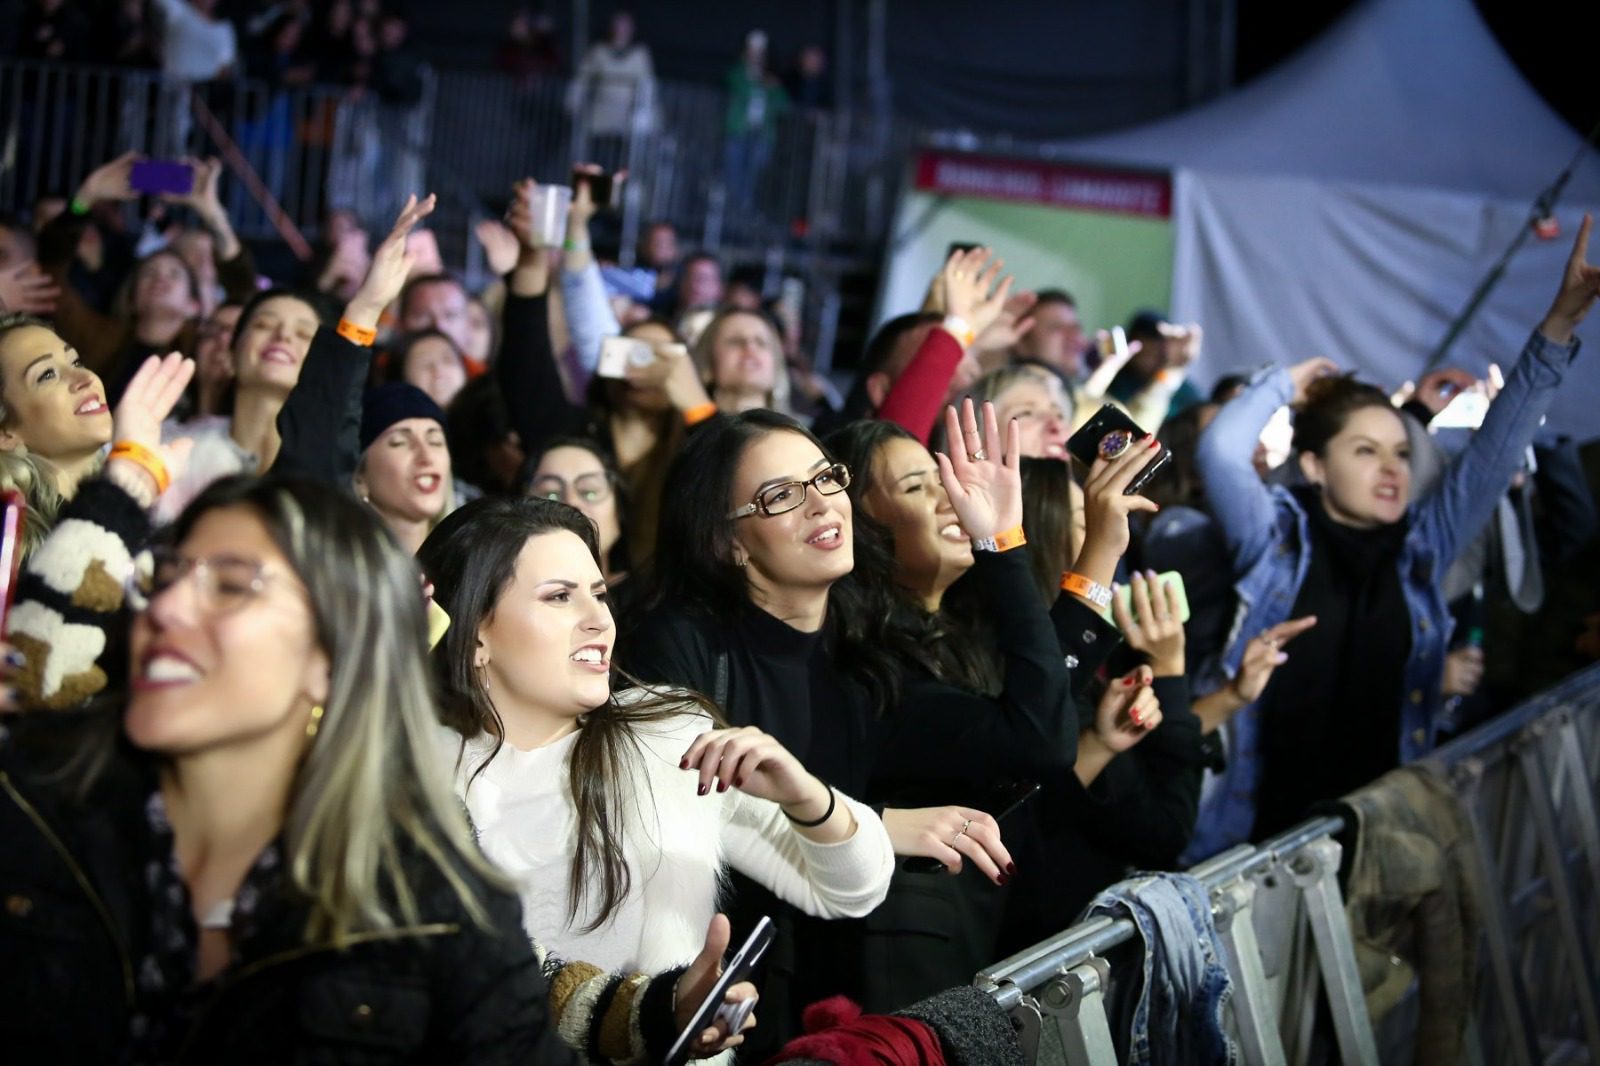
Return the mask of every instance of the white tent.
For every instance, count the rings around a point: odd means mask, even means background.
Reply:
[[[1327,354],[1385,386],[1414,376],[1480,280],[1527,219],[1530,202],[1578,152],[1583,141],[1544,104],[1497,45],[1469,0],[1367,0],[1302,53],[1260,80],[1205,107],[1143,127],[1059,146],[1072,159],[1170,168],[1176,173],[1173,316],[1203,323],[1207,342],[1197,376],[1204,381],[1236,368]],[[1585,149],[1560,202],[1561,236],[1548,242],[1530,239],[1446,361],[1476,370],[1512,360],[1548,306],[1583,209],[1600,212],[1600,154]],[[1583,328],[1587,347],[1550,417],[1553,427],[1586,439],[1600,433],[1600,323],[1596,315]],[[1600,259],[1599,238],[1590,259]]]

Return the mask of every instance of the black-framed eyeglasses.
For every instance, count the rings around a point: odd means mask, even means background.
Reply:
[[[136,564],[128,582],[128,601],[135,610],[145,610],[157,596],[192,574],[200,608],[206,615],[217,616],[238,611],[261,593],[272,576],[262,561],[227,555],[198,558],[181,556],[172,547],[152,550],[149,568]]]
[[[613,489],[609,475],[604,473],[592,473],[579,476],[569,483],[558,475],[546,475],[535,478],[529,486],[527,496],[560,502],[598,504],[612,498]]]
[[[784,482],[768,486],[757,493],[753,501],[730,512],[728,517],[735,520],[755,514],[771,517],[797,509],[805,502],[808,489],[814,488],[822,495],[833,495],[845,490],[851,483],[850,469],[844,463],[835,463],[807,480]]]

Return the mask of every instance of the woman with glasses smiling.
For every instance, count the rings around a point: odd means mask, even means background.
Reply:
[[[542,451],[530,457],[524,467],[524,494],[531,497],[565,503],[579,510],[596,527],[602,571],[614,604],[629,571],[625,533],[627,518],[627,497],[626,486],[612,459],[603,446],[589,437],[558,437],[549,441]]]

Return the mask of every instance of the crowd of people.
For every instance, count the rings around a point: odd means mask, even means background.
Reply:
[[[1134,869],[1172,869],[1276,832],[1498,710],[1516,686],[1486,681],[1495,658],[1517,659],[1495,618],[1539,611],[1534,578],[1593,546],[1598,521],[1571,443],[1542,435],[1543,415],[1577,359],[1575,331],[1600,293],[1585,220],[1550,309],[1502,376],[1439,370],[1401,391],[1353,379],[1324,357],[1224,377],[1206,398],[1188,379],[1204,333],[1152,309],[1127,322],[1125,347],[1086,327],[1069,292],[1017,290],[997,248],[956,251],[932,276],[922,307],[889,309],[846,396],[805,368],[794,322],[664,225],[646,226],[636,267],[599,262],[591,237],[603,171],[580,167],[561,239],[543,232],[534,206],[553,191],[525,179],[476,235],[496,281],[475,293],[444,265],[426,228],[435,199],[412,197],[376,243],[348,215],[332,214],[302,276],[266,278],[232,228],[217,162],[192,158],[193,189],[141,202],[129,154],[0,224],[0,462],[19,566],[6,619],[0,750],[0,1025],[27,1060],[656,1061],[697,1014],[731,942],[769,917],[777,935],[757,978],[726,991],[730,1008],[759,996],[759,1027],[731,1012],[692,1036],[695,1057],[780,1055],[810,1003],[843,994],[874,1013],[899,1010],[1071,925],[1096,894]],[[741,174],[762,169],[760,122],[780,98],[754,34],[730,87]],[[1108,405],[1136,423],[1068,443]],[[345,3],[323,31],[354,33],[369,5]],[[76,33],[62,4],[38,3],[60,41]],[[1554,618],[1574,663],[1595,649]],[[285,77],[302,62],[299,42],[273,52]]]

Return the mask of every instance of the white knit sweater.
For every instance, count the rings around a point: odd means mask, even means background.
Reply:
[[[506,744],[479,775],[471,776],[493,744],[484,736],[462,745],[451,733],[458,794],[464,796],[485,853],[519,883],[527,932],[556,956],[614,970],[652,973],[691,962],[701,949],[708,924],[717,910],[724,868],[729,865],[811,915],[856,918],[873,910],[885,897],[894,865],[891,843],[878,815],[871,809],[840,794],[838,802],[850,806],[858,826],[850,840],[830,845],[816,844],[799,835],[777,805],[734,791],[697,795],[698,774],[678,768],[693,739],[712,727],[708,718],[694,710],[662,721],[641,725],[623,837],[632,882],[629,894],[604,926],[592,932],[581,931],[589,919],[583,907],[575,923],[568,920],[568,875],[575,844],[575,820],[567,764],[577,733],[538,750],[520,751]]]

